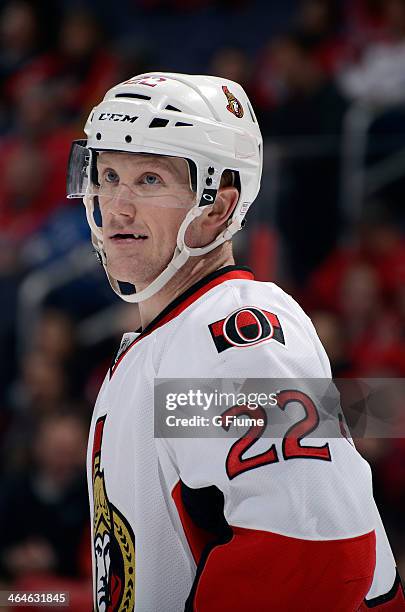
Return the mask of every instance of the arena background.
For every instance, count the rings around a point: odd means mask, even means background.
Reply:
[[[119,4],[104,0],[51,2],[3,1],[0,16],[0,170],[0,333],[1,387],[0,436],[0,588],[70,590],[72,610],[90,609],[90,548],[85,463],[86,434],[96,393],[122,333],[136,327],[136,309],[121,302],[112,292],[92,251],[82,203],[65,199],[65,171],[71,140],[83,137],[82,127],[90,110],[110,86],[141,72],[161,70],[222,75],[242,83],[255,106],[265,141],[262,193],[248,215],[247,226],[236,238],[237,261],[251,266],[260,280],[273,280],[298,299],[311,317],[330,357],[334,374],[343,377],[404,377],[405,258],[404,227],[405,141],[405,0],[285,0],[278,2],[235,0],[123,0]],[[405,575],[405,440],[399,427],[397,438],[356,440],[360,450],[373,466],[375,495],[401,571]]]

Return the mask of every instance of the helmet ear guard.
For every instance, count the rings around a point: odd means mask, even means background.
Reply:
[[[148,299],[163,287],[191,257],[204,255],[231,238],[244,224],[246,213],[258,193],[262,169],[262,140],[259,127],[246,94],[238,84],[222,78],[207,76],[181,75],[170,73],[151,73],[137,76],[109,90],[104,99],[90,114],[85,127],[88,140],[76,143],[82,148],[70,154],[68,179],[72,184],[67,197],[78,197],[81,188],[88,222],[91,228],[93,245],[100,258],[112,288],[124,301],[136,303]],[[97,156],[100,151],[108,151],[180,157],[188,162],[190,188],[196,195],[195,203],[187,212],[178,230],[176,249],[166,269],[142,291],[128,293],[131,285],[114,279],[109,273],[104,248],[99,200],[89,185],[99,186]],[[189,247],[185,242],[185,234],[192,221],[203,213],[206,206],[213,205],[222,181],[222,186],[235,186],[239,193],[239,199],[225,229],[209,244],[202,247]],[[80,172],[71,171],[73,162],[82,162]]]

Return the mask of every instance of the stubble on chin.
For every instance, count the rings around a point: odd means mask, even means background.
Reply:
[[[119,281],[129,283],[134,285],[138,291],[142,290],[152,282],[166,269],[172,258],[172,254],[159,257],[159,259],[153,262],[146,260],[132,258],[128,257],[112,258],[109,259],[107,253],[107,269],[110,276]]]

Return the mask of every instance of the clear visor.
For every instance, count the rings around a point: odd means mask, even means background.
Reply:
[[[195,202],[196,194],[191,190],[190,169],[188,161],[184,158],[161,155],[112,151],[92,151],[85,146],[86,141],[75,141],[72,146],[68,165],[67,184],[67,198],[82,198],[86,196],[97,197],[101,208],[119,203],[123,205],[130,203],[141,205],[175,208],[190,208]]]

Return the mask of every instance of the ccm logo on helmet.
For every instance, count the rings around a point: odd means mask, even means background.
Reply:
[[[233,347],[243,347],[255,345],[273,339],[285,345],[284,335],[278,317],[273,313],[254,307],[249,306],[235,311],[226,317],[209,325],[209,329],[218,353]]]
[[[99,120],[117,121],[128,122],[134,123],[135,121],[138,117],[136,116],[132,116],[116,113],[101,113],[99,116]]]

